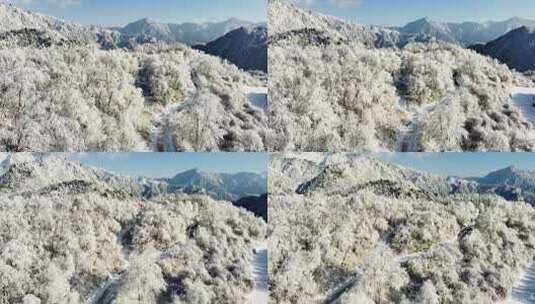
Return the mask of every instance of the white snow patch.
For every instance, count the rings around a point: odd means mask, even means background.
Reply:
[[[512,97],[512,101],[515,106],[520,109],[525,119],[530,122],[535,124],[535,88],[521,87],[514,87],[511,93]]]
[[[245,92],[247,94],[247,98],[250,104],[255,107],[267,112],[268,108],[268,88],[266,87],[246,87]]]
[[[402,126],[398,132],[398,136],[397,140],[395,144],[395,151],[400,152],[418,152],[418,144],[419,140],[417,132],[417,128],[418,124],[426,114],[432,111],[436,106],[439,102],[433,102],[413,109],[409,109],[408,119],[409,123],[406,125]],[[400,106],[406,110],[407,110],[407,106],[404,100],[402,98],[400,101]]]
[[[268,304],[268,255],[267,242],[265,242],[260,244],[255,248],[255,252],[251,264],[252,271],[255,283],[255,287],[250,296],[250,303],[257,304]]]
[[[171,121],[173,120],[176,113],[181,111],[185,108],[192,105],[194,96],[196,92],[194,90],[187,93],[186,98],[183,100],[168,104],[154,119],[155,123],[153,131],[152,130],[151,141],[152,151],[167,152],[176,152],[176,146],[172,137],[171,126]]]
[[[535,263],[532,263],[520,276],[520,278],[513,287],[513,289],[510,298],[503,304],[524,304],[535,303]]]

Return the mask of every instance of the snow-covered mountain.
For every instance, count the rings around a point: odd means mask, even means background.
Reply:
[[[471,48],[480,53],[487,56],[498,59],[499,61],[508,65],[512,69],[523,72],[531,70],[535,70],[535,26],[528,27],[524,26],[511,31],[504,35],[492,41],[485,44],[472,45]]]
[[[263,110],[250,105],[248,88],[263,87],[266,81],[263,77],[238,68],[230,62],[194,49],[181,43],[153,43],[159,39],[146,35],[132,36],[115,30],[81,25],[34,13],[9,5],[1,4],[0,12],[0,76],[3,87],[0,98],[3,108],[0,114],[0,130],[10,130],[0,134],[0,149],[6,151],[211,151],[260,151],[265,149],[267,121]],[[15,110],[15,85],[24,93],[20,98],[33,107]],[[39,139],[29,137],[24,128],[40,134]],[[220,27],[232,26],[233,20]],[[17,139],[15,134],[27,134]],[[20,111],[16,116],[12,111]]]
[[[270,43],[280,43],[286,40],[296,40],[296,35],[303,35],[304,31],[308,36],[313,35],[324,35],[329,37],[332,41],[337,42],[350,40],[358,42],[370,47],[389,47],[406,44],[408,38],[404,37],[397,31],[384,27],[357,24],[345,21],[332,16],[306,10],[301,8],[296,5],[284,0],[270,0],[268,8],[269,25],[268,32],[270,39]],[[317,32],[309,31],[316,28]],[[292,32],[294,35],[287,35]],[[311,40],[319,40],[315,38]]]
[[[135,37],[127,36],[115,31],[96,26],[86,26],[66,21],[56,18],[28,11],[10,4],[4,4],[0,3],[0,46],[29,46],[44,47],[52,45],[83,45],[95,43],[106,49],[121,47],[131,47],[136,44],[150,42],[150,40],[145,41],[140,37]]]
[[[203,44],[214,40],[240,27],[254,27],[262,24],[245,21],[234,18],[221,22],[171,24],[157,22],[146,18],[131,23],[123,27],[106,28],[97,26],[86,26],[25,10],[9,4],[0,4],[0,39],[4,44],[9,43],[22,46],[35,45],[42,47],[51,45],[80,44],[96,43],[106,49],[127,47],[131,48],[139,44],[160,42],[169,43],[183,43],[189,45]]]
[[[298,32],[304,29],[317,29],[325,33],[336,41],[339,39],[346,40],[358,41],[367,46],[382,47],[402,47],[411,42],[426,42],[439,41],[464,45],[489,42],[501,36],[514,29],[524,26],[535,26],[535,21],[516,17],[503,21],[491,21],[482,23],[472,22],[455,23],[434,21],[428,18],[423,18],[409,23],[402,27],[391,27],[357,24],[319,13],[305,10],[284,0],[271,0],[270,5],[270,15],[274,16],[270,21],[269,33],[273,41],[279,40],[283,37],[288,37],[280,34],[291,32]]]
[[[288,184],[300,184],[295,188],[289,187],[284,191],[270,179],[269,206],[269,221],[273,228],[270,235],[270,295],[274,302],[325,303],[374,303],[376,299],[386,302],[395,302],[402,298],[408,303],[463,303],[473,298],[478,303],[499,303],[507,298],[515,279],[524,268],[533,262],[534,249],[533,244],[535,209],[521,200],[511,202],[493,193],[481,192],[475,182],[460,179],[439,177],[405,168],[366,155],[308,155],[304,157],[278,154],[270,157],[269,174],[276,179],[290,172]],[[308,168],[316,166],[315,177]],[[456,277],[454,286],[447,283]],[[289,285],[288,277],[295,279]]]
[[[143,195],[144,185],[166,185],[160,181],[122,176],[80,164],[61,155],[29,154],[16,154],[8,156],[0,165],[0,227],[4,227],[0,241],[0,282],[5,288],[1,298],[7,303],[71,303],[76,304],[99,303],[157,303],[194,302],[200,296],[210,304],[225,298],[231,303],[244,303],[252,292],[255,275],[250,268],[256,244],[265,241],[266,223],[243,208],[237,208],[228,202],[213,199],[205,195],[166,193]]]
[[[153,37],[160,41],[169,43],[178,42],[190,45],[203,44],[214,40],[232,31],[241,27],[252,27],[256,25],[255,23],[232,18],[222,22],[194,23],[184,23],[180,24],[162,23],[145,18],[131,23],[123,27],[118,29],[119,32],[133,37]]]
[[[215,198],[235,201],[243,197],[250,196],[260,195],[267,192],[267,174],[246,173],[248,172],[231,174],[227,173],[222,173],[204,172],[197,169],[193,169],[178,174],[173,177],[168,179],[163,179],[168,183],[170,192],[199,193],[205,193]]]
[[[98,190],[107,191],[122,195],[148,198],[161,195],[168,192],[166,183],[154,179],[130,177],[114,173],[101,169],[84,165],[61,156],[57,156],[37,153],[12,153],[0,164],[0,192],[23,193],[61,191],[72,192],[84,192]]]
[[[481,192],[493,192],[503,197],[508,200],[524,200],[534,206],[535,206],[535,172],[527,171],[514,166],[512,166],[490,173],[484,177],[476,178],[471,178],[470,180],[477,182]]]
[[[178,174],[172,178],[151,178],[126,176],[82,164],[57,155],[22,153],[12,153],[0,165],[0,192],[22,193],[60,191],[84,192],[96,189],[110,191],[118,194],[136,197],[150,198],[171,193],[200,194],[208,195],[215,199],[233,201],[249,196],[258,196],[267,192],[267,174],[248,173],[224,174],[204,172],[196,169],[186,171]]]
[[[406,34],[389,28],[361,25],[306,10],[280,0],[269,0],[269,30],[270,116],[278,118],[270,120],[270,128],[277,133],[276,140],[271,141],[269,149],[273,151],[390,151],[413,152],[464,151],[534,151],[535,143],[531,140],[535,131],[520,108],[514,102],[510,94],[515,86],[532,88],[532,80],[489,57],[478,54],[458,43],[446,43],[426,34]]]
[[[396,28],[400,33],[415,35],[424,35],[432,37],[438,41],[443,41],[453,43],[459,43],[465,45],[470,45],[478,43],[486,43],[495,39],[507,33],[512,30],[525,26],[531,26],[535,25],[535,21],[516,17],[500,22],[491,21],[483,23],[471,22],[456,23],[446,22],[440,22],[434,21],[428,18],[423,18],[407,24],[404,27]]]
[[[525,171],[512,166],[490,173],[483,177],[462,178],[458,177],[443,177],[398,166],[376,158],[360,154],[336,155],[325,154],[318,160],[305,159],[301,157],[290,155],[286,157],[274,157],[270,162],[270,174],[276,177],[269,180],[269,186],[271,193],[296,193],[304,195],[310,195],[317,191],[331,195],[338,194],[346,195],[351,192],[373,189],[377,191],[391,191],[390,195],[401,195],[400,190],[408,191],[403,195],[422,195],[430,197],[441,197],[454,194],[487,194],[498,195],[509,201],[525,201],[535,206],[535,172]]]
[[[209,54],[223,58],[233,63],[240,68],[247,70],[254,70],[267,72],[267,26],[251,27],[252,28],[241,27],[228,33],[223,36],[204,45],[194,47]]]

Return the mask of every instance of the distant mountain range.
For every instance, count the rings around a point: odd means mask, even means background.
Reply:
[[[291,156],[285,159],[277,158],[270,161],[270,174],[275,174],[276,178],[270,179],[270,192],[293,192],[304,195],[309,195],[314,192],[320,192],[330,195],[345,195],[358,191],[367,190],[389,196],[434,199],[448,196],[454,194],[488,194],[497,195],[509,201],[524,201],[535,206],[535,172],[526,171],[515,167],[509,167],[490,173],[483,177],[462,178],[456,177],[445,177],[416,171],[389,163],[372,157],[365,157],[357,155],[350,155],[342,157],[325,156],[323,160],[304,159],[298,156]],[[300,179],[294,177],[299,175]]]
[[[358,24],[345,21],[332,16],[305,10],[285,1],[273,0],[270,4],[270,16],[276,16],[270,20],[269,36],[272,42],[277,43],[286,39],[299,41],[305,33],[307,42],[314,41],[326,41],[324,37],[328,37],[330,42],[339,43],[347,40],[352,41],[357,41],[369,47],[381,48],[386,47],[402,47],[412,42],[425,42],[440,41],[459,44],[466,46],[481,43],[486,43],[522,26],[535,26],[535,21],[516,17],[503,21],[496,22],[492,21],[482,23],[470,22],[457,23],[439,22],[426,18],[420,19],[401,27],[390,27]],[[312,35],[319,38],[311,38]],[[294,33],[292,36],[287,33]]]
[[[84,165],[59,157],[36,154],[21,153],[9,155],[7,159],[0,163],[0,192],[18,193],[22,194],[26,193],[64,191],[78,193],[96,190],[129,197],[140,197],[149,198],[173,193],[196,194],[207,195],[215,199],[236,202],[239,206],[262,215],[258,210],[262,210],[263,206],[245,206],[245,202],[262,202],[259,198],[255,201],[250,197],[260,197],[267,192],[267,174],[245,173],[247,172],[233,174],[205,172],[195,169],[182,172],[171,178],[153,178],[131,177],[113,173],[105,170]]]
[[[169,192],[200,193],[209,195],[217,199],[221,199],[235,201],[243,197],[260,195],[267,192],[267,174],[246,173],[248,172],[231,174],[221,173],[204,172],[197,169],[193,169],[178,174],[171,178],[158,180],[167,183]]]
[[[483,23],[469,22],[458,23],[440,22],[434,21],[428,18],[419,19],[402,27],[393,28],[401,33],[411,35],[428,36],[440,41],[470,45],[480,43],[485,43],[493,40],[517,28],[525,26],[535,26],[535,21],[518,17],[514,17],[504,21],[495,22],[493,21]]]
[[[253,28],[248,28],[242,27],[234,30],[219,38],[204,45],[198,45],[194,47],[207,53],[216,56],[226,59],[244,70],[257,70],[267,72],[267,26],[258,26]]]
[[[40,48],[54,46],[97,44],[104,49],[124,48],[131,49],[137,45],[149,43],[182,43],[204,51],[205,53],[223,58],[245,70],[252,70],[267,71],[267,29],[265,23],[256,23],[232,18],[222,22],[192,23],[173,24],[157,22],[146,18],[131,23],[123,27],[106,28],[97,26],[85,26],[51,17],[27,11],[12,5],[0,4],[0,47],[35,47]]]
[[[134,37],[151,37],[163,42],[170,43],[180,42],[189,45],[203,44],[216,39],[236,29],[243,27],[251,27],[260,26],[261,24],[241,20],[232,18],[222,22],[196,23],[184,23],[180,24],[162,23],[145,18],[131,23],[121,28],[113,28],[122,34]]]

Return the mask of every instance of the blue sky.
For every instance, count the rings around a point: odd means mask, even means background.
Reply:
[[[267,154],[263,153],[85,153],[81,154],[72,154],[71,158],[85,164],[106,169],[110,171],[133,176],[158,177],[171,177],[180,172],[196,168],[205,171],[224,173],[249,172],[261,173],[267,171]]]
[[[535,20],[535,0],[529,0],[295,0],[302,6],[318,11],[350,20],[355,20],[360,23],[382,25],[403,25],[409,22],[425,17],[429,17],[434,20],[455,22],[470,21],[500,21],[508,19],[514,16],[518,16]]]
[[[531,171],[535,171],[535,153],[384,153],[382,154],[376,154],[377,157],[396,164],[421,171],[446,176],[472,177],[477,176],[483,176],[493,171],[514,165],[524,170]]]
[[[27,9],[78,23],[111,26],[120,26],[145,17],[158,21],[174,23],[191,22],[222,21],[232,17],[252,21],[266,21],[266,0],[0,0],[0,2],[10,2]]]

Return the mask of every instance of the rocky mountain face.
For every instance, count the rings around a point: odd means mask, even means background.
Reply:
[[[233,63],[240,68],[246,70],[254,70],[267,72],[267,27],[262,26],[250,28],[241,27],[228,33],[221,37],[204,45],[198,45],[194,47],[206,53],[223,58]]]
[[[131,23],[121,28],[116,29],[121,33],[133,37],[153,37],[159,41],[170,43],[177,42],[183,43],[189,45],[203,44],[214,40],[232,31],[241,27],[252,27],[257,25],[255,23],[232,18],[222,22],[214,22],[198,24],[196,23],[185,23],[179,24],[161,23],[146,18]]]
[[[514,30],[486,44],[480,44],[471,46],[472,49],[481,54],[497,59],[511,68],[523,72],[531,70],[535,70],[535,27],[522,27]]]

